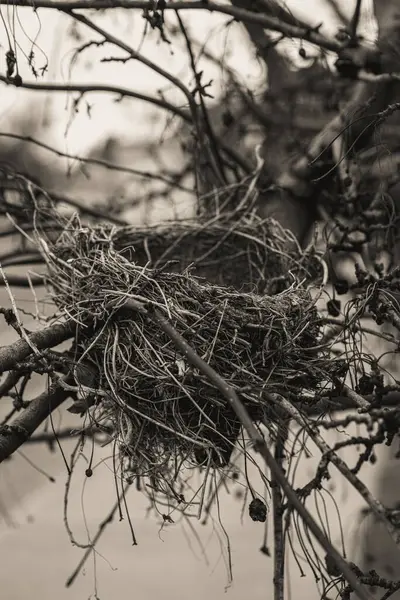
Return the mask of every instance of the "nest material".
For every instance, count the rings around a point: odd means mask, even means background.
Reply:
[[[219,466],[227,463],[240,430],[240,424],[225,400],[203,373],[195,370],[145,310],[156,306],[197,353],[237,390],[254,420],[262,420],[268,413],[265,391],[283,393],[315,388],[329,379],[332,362],[317,349],[319,341],[319,321],[315,304],[308,291],[299,285],[293,286],[294,273],[304,275],[307,269],[316,268],[313,258],[283,252],[284,232],[273,223],[257,220],[255,229],[249,222],[236,227],[220,222],[206,228],[198,224],[176,223],[145,230],[83,227],[77,218],[68,223],[58,240],[50,244],[41,242],[48,269],[47,283],[53,292],[53,300],[64,313],[79,323],[92,322],[92,328],[80,327],[76,358],[92,366],[98,375],[97,386],[105,392],[95,407],[96,419],[111,419],[118,437],[120,448],[132,471],[141,475],[165,472],[177,458],[198,463],[209,462]],[[279,294],[272,296],[241,290],[258,288],[252,273],[257,273],[265,290],[272,281],[292,286]],[[196,273],[211,273],[211,278],[235,279],[238,288],[212,284],[193,275],[192,269],[180,270],[194,261]],[[128,298],[139,310],[126,309]],[[270,268],[271,281],[261,268]]]
[[[321,264],[313,253],[303,254],[292,234],[284,229],[273,219],[262,220],[255,215],[251,214],[233,220],[228,217],[205,220],[201,222],[193,220],[167,222],[157,226],[142,228],[103,229],[104,233],[97,230],[97,243],[103,234],[105,244],[112,243],[112,247],[129,261],[154,269],[166,269],[170,272],[183,272],[189,267],[193,275],[204,278],[211,283],[226,286],[232,286],[238,290],[272,295],[280,292],[305,279],[309,282],[314,281],[321,276]],[[63,235],[57,242],[57,252],[68,258],[70,254],[71,239]],[[81,231],[80,224],[75,224],[73,237],[83,234],[81,242],[90,237],[89,231]],[[66,251],[62,253],[63,243]]]

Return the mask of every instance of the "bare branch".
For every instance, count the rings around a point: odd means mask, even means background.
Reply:
[[[30,288],[31,285],[35,287],[44,286],[44,281],[43,277],[31,275],[28,280],[27,275],[7,274],[7,281],[10,285],[15,287]],[[4,285],[5,283],[3,276],[0,273],[0,286]]]
[[[218,12],[232,17],[242,22],[255,23],[261,25],[265,28],[279,32],[289,37],[303,39],[329,51],[338,52],[342,48],[342,44],[321,34],[314,28],[293,25],[278,18],[240,8],[214,2],[199,0],[194,0],[190,2],[170,2],[166,4],[165,10],[199,10],[211,12]],[[39,8],[51,8],[69,13],[73,10],[85,10],[122,8],[129,9],[154,9],[154,4],[150,1],[126,0],[114,0],[110,6],[109,0],[38,0],[35,4],[35,11]],[[31,0],[16,0],[15,6],[32,6]],[[0,0],[0,5],[6,4],[8,0]]]
[[[21,82],[9,79],[0,74],[0,80],[5,84],[36,91],[61,92],[75,92],[82,94],[93,92],[106,92],[118,95],[119,98],[128,97],[144,101],[150,103],[171,113],[178,116],[188,123],[192,122],[191,118],[188,112],[174,105],[163,99],[136,92],[130,89],[116,86],[97,84],[61,84],[53,83]]]
[[[274,600],[284,600],[285,576],[285,540],[283,518],[283,499],[281,489],[274,475],[271,475],[271,491],[273,506],[274,547]],[[275,461],[283,472],[284,451],[285,443],[288,436],[288,424],[284,423],[278,427],[276,443],[275,444]]]
[[[193,122],[196,123],[197,119],[197,106],[189,89],[176,77],[161,67],[156,63],[152,62],[135,49],[102,28],[82,14],[77,13],[65,10],[62,11],[64,12],[77,21],[82,23],[103,37],[107,42],[120,48],[126,52],[131,57],[149,68],[171,83],[181,91],[186,98],[192,113]]]
[[[285,409],[290,416],[305,430],[322,453],[324,457],[334,464],[336,467],[349,482],[355,490],[357,490],[378,520],[383,523],[395,543],[399,545],[400,539],[398,529],[389,519],[385,509],[379,501],[374,498],[371,492],[368,488],[347,465],[340,457],[337,453],[333,451],[325,441],[319,432],[313,428],[296,407],[285,399],[275,395],[278,406]]]
[[[77,324],[73,321],[67,321],[64,323],[56,323],[46,328],[30,334],[29,339],[33,346],[40,350],[53,347],[71,338],[75,332]],[[28,357],[32,352],[32,348],[24,339],[19,339],[11,345],[0,347],[0,374],[13,368],[17,363],[22,361]]]
[[[295,16],[288,8],[284,6],[276,0],[259,0],[260,10],[261,12],[261,7],[265,13],[281,20],[288,24],[305,29],[309,28],[309,24],[303,21],[299,18]],[[245,8],[247,3],[242,0],[232,0],[232,4],[235,6],[239,6]]]
[[[134,175],[144,178],[157,180],[172,186],[188,193],[194,193],[191,189],[176,183],[173,179],[157,173],[153,173],[129,167],[125,167],[105,160],[79,156],[74,154],[59,150],[41,141],[31,137],[12,133],[0,132],[0,137],[15,139],[34,144],[37,146],[55,154],[60,157],[66,158],[78,161],[86,164],[90,164],[103,167],[107,169]],[[91,209],[88,207],[83,207],[88,215]],[[64,201],[69,203],[74,202],[78,201],[65,199]],[[121,225],[127,224],[121,220],[117,223]],[[97,216],[93,210],[93,216]]]
[[[0,75],[0,81],[6,84],[37,91],[64,92],[76,92],[83,94],[89,92],[105,92],[114,93],[121,97],[129,97],[151,103],[169,112],[178,116],[188,123],[193,123],[190,113],[162,99],[142,94],[129,89],[99,84],[63,84],[47,83],[25,82],[17,83],[13,80],[9,80],[4,76]],[[219,144],[222,150],[246,173],[250,173],[253,170],[251,164],[233,148],[219,140]],[[24,140],[38,145],[59,155],[74,158],[73,156],[56,151],[51,147],[29,136],[20,136],[10,133],[0,133],[1,136]],[[107,162],[93,159],[81,159],[79,159],[119,171],[142,175],[142,173],[134,169],[111,164]]]
[[[70,392],[55,384],[51,386],[48,390],[29,402],[28,406],[23,410],[22,414],[13,421],[11,425],[0,427],[0,463],[13,454],[32,434],[45,420],[53,411],[57,408],[70,396]]]

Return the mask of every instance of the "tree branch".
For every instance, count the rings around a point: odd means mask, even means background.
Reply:
[[[0,74],[0,81],[8,85],[36,91],[63,92],[77,92],[81,94],[92,92],[105,92],[114,93],[124,98],[124,96],[148,102],[173,114],[178,116],[187,123],[193,123],[191,116],[189,112],[174,105],[163,99],[142,94],[126,88],[99,84],[68,84],[46,83],[27,82],[17,83],[13,80],[9,80],[4,76]],[[252,165],[233,148],[219,140],[219,144],[222,150],[246,173],[252,172]],[[68,154],[62,153],[53,149],[45,144],[29,136],[20,136],[10,133],[0,133],[0,136],[4,136],[17,139],[21,139],[38,145],[59,155],[68,157]],[[94,159],[81,159],[82,160],[116,170],[141,175],[137,170]]]
[[[154,320],[182,353],[193,367],[200,370],[222,394],[234,411],[253,443],[254,450],[263,457],[273,476],[286,495],[289,503],[298,513],[324,550],[331,556],[336,565],[359,597],[364,600],[372,600],[372,597],[359,582],[357,577],[348,564],[324,534],[305,506],[301,501],[269,449],[264,438],[258,431],[246,409],[233,388],[207,363],[194,351],[186,341],[156,308],[148,312],[149,318]],[[125,304],[126,309],[130,307],[129,300]]]
[[[273,507],[274,548],[274,600],[284,600],[285,574],[285,537],[283,519],[283,499],[281,489],[275,476],[271,474],[271,492]],[[283,466],[285,445],[288,435],[288,423],[283,423],[278,427],[275,445],[275,459],[283,473]]]
[[[285,410],[288,416],[294,419],[306,432],[319,449],[324,457],[328,459],[342,474],[352,486],[360,494],[375,516],[386,528],[396,545],[400,544],[400,535],[397,526],[391,522],[387,515],[386,510],[379,501],[374,498],[370,490],[345,463],[336,452],[332,450],[321,435],[300,412],[294,405],[281,396],[274,395],[270,398],[276,398],[277,405]]]
[[[264,194],[263,202],[260,206],[260,215],[265,218],[271,216],[278,220],[282,226],[291,230],[298,240],[302,242],[315,219],[315,215],[313,211],[313,198],[322,178],[328,176],[330,172],[328,168],[321,176],[321,167],[330,157],[333,142],[345,132],[346,136],[345,153],[357,143],[364,147],[375,131],[374,125],[379,117],[379,111],[387,107],[389,102],[392,84],[356,82],[352,95],[344,108],[312,139],[306,153],[291,162],[283,173],[277,177],[276,185],[273,190]],[[345,154],[341,154],[340,160],[345,159]],[[363,111],[361,117],[357,115],[358,111]]]
[[[192,190],[176,183],[173,179],[157,173],[153,173],[129,167],[125,167],[105,160],[87,157],[83,157],[78,155],[59,150],[47,144],[29,136],[5,132],[0,132],[0,137],[22,140],[20,141],[31,143],[60,157],[71,159],[87,164],[103,167],[107,169],[134,175],[140,177],[157,180],[177,188],[188,193],[193,193]],[[98,211],[87,207],[82,207],[82,210],[85,210],[87,214],[98,215]],[[68,200],[66,197],[65,202],[78,204],[76,200]],[[127,223],[123,221],[119,219],[117,224],[123,225]],[[110,219],[115,219],[115,217],[109,216]]]
[[[25,275],[7,274],[7,280],[8,284],[15,287],[26,288],[44,286],[44,281],[43,277],[39,276],[35,276],[31,275],[29,278]],[[5,283],[3,276],[0,273],[0,286],[4,285]]]
[[[13,79],[9,79],[3,75],[0,75],[0,81],[6,84],[25,89],[37,91],[62,92],[75,92],[82,94],[93,92],[106,92],[118,95],[120,97],[128,97],[148,102],[182,118],[186,122],[191,123],[192,120],[188,112],[174,105],[163,99],[136,92],[130,89],[117,86],[101,84],[66,84],[29,82],[25,81],[21,82],[17,82]]]
[[[259,24],[268,29],[279,32],[288,37],[303,39],[329,51],[338,52],[342,49],[342,44],[321,34],[314,28],[294,25],[269,15],[219,3],[201,0],[182,2],[168,2],[163,10],[199,10],[224,14],[232,17],[239,21]],[[91,10],[124,8],[129,9],[143,9],[154,10],[154,3],[150,1],[128,0],[115,0],[111,3],[107,0],[35,0],[34,9],[43,8],[49,8],[62,11],[67,13],[73,10]],[[15,0],[15,6],[32,6],[32,0]],[[8,0],[0,0],[0,5],[6,5]]]
[[[46,418],[70,396],[70,392],[65,390],[55,383],[48,390],[29,402],[28,406],[23,410],[22,414],[13,421],[11,425],[0,427],[0,463],[13,454],[19,447],[23,445],[36,429],[44,422]]]
[[[349,25],[349,29],[350,37],[354,40],[356,40],[358,27],[361,13],[361,6],[362,0],[356,0],[356,5]]]
[[[41,330],[30,334],[29,339],[33,346],[40,350],[53,347],[69,339],[74,335],[76,328],[76,324],[73,320],[62,323],[57,323]],[[32,347],[24,339],[20,339],[8,346],[0,347],[0,374],[13,368],[18,363],[27,358],[32,352]]]

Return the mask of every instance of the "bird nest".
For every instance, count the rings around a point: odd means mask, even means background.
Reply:
[[[285,230],[273,219],[262,220],[255,215],[246,213],[239,218],[228,215],[212,219],[167,222],[150,228],[122,228],[116,231],[113,240],[114,246],[130,261],[156,269],[160,267],[175,272],[182,272],[189,267],[194,275],[205,278],[209,282],[224,286],[232,286],[241,291],[263,293],[271,295],[278,293],[303,280],[314,281],[321,275],[321,263],[313,253],[303,254],[291,232]]]
[[[136,475],[169,476],[178,464],[223,466],[227,464],[241,428],[240,423],[226,400],[202,370],[195,367],[153,315],[160,314],[180,337],[238,393],[254,422],[272,418],[268,395],[273,393],[298,395],[303,390],[315,390],[330,380],[335,362],[320,348],[320,322],[314,300],[301,280],[321,277],[321,261],[312,253],[302,254],[299,249],[287,250],[288,234],[272,220],[264,221],[252,215],[235,224],[227,218],[211,222],[180,222],[147,229],[83,226],[77,216],[71,219],[53,241],[38,232],[40,246],[48,268],[46,281],[54,302],[64,314],[78,324],[75,351],[77,385],[82,387],[89,412],[95,421],[112,423],[126,471]],[[86,368],[91,377],[85,379],[79,376]]]

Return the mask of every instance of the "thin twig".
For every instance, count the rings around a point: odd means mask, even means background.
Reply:
[[[187,112],[163,99],[140,93],[130,89],[117,86],[102,84],[65,84],[38,82],[31,82],[27,81],[17,82],[4,76],[0,74],[0,80],[5,84],[36,91],[63,92],[75,92],[82,94],[93,92],[98,93],[107,92],[121,97],[128,97],[144,101],[155,105],[166,110],[170,113],[178,115],[187,122],[191,122],[190,116]]]
[[[153,179],[178,188],[186,192],[192,192],[189,188],[175,184],[174,180],[157,173],[153,173],[137,169],[131,167],[127,167],[101,159],[85,157],[59,150],[47,144],[29,136],[25,136],[13,133],[0,132],[0,137],[4,137],[12,139],[16,139],[33,144],[50,152],[60,157],[69,159],[86,164],[98,166],[111,170],[134,175],[146,179]],[[84,207],[87,213],[92,214],[93,210],[88,207]],[[123,220],[119,220],[118,224],[124,224]],[[70,201],[69,202],[77,202],[76,200]],[[67,203],[68,199],[64,199]]]
[[[393,525],[387,517],[385,509],[379,501],[374,498],[371,492],[365,484],[352,472],[344,461],[330,448],[321,435],[304,417],[297,408],[283,397],[274,394],[273,396],[279,407],[283,408],[306,432],[322,453],[326,457],[333,463],[342,474],[359,493],[371,509],[372,513],[383,523],[396,545],[400,543],[400,535],[395,525]]]
[[[100,524],[98,530],[92,540],[89,547],[86,550],[74,571],[67,580],[65,586],[69,587],[72,585],[84,566],[91,553],[95,550],[95,546],[106,528],[113,520],[117,512],[120,508],[120,498],[118,498],[109,513],[105,518]],[[124,488],[122,493],[124,498],[131,484],[127,484]]]

